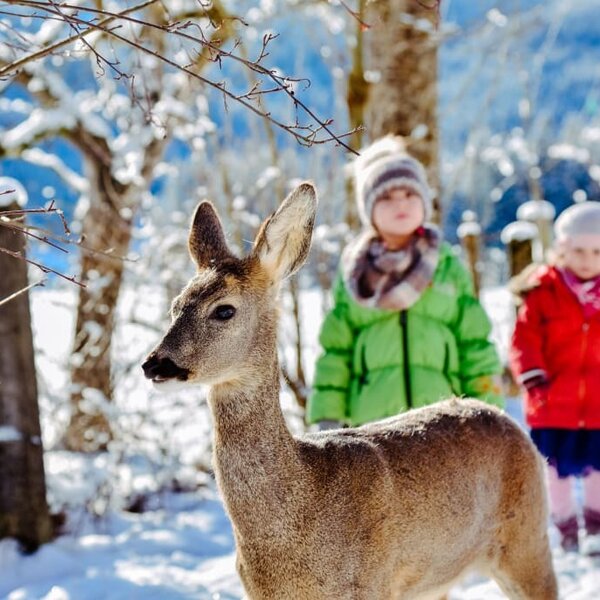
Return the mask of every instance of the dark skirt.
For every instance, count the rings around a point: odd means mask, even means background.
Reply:
[[[559,477],[578,476],[584,475],[593,470],[600,470],[600,429],[588,429],[572,430],[552,428],[531,429],[531,438],[540,452],[557,470]]]

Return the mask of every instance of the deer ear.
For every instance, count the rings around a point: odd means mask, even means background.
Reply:
[[[265,220],[255,240],[253,254],[272,275],[274,279],[278,281],[292,274],[300,268],[308,255],[316,213],[317,199],[316,191],[312,183],[304,182],[293,191],[289,195],[272,215]]]
[[[197,207],[193,217],[188,240],[189,254],[199,268],[207,268],[212,266],[218,261],[224,258],[231,256],[219,217],[213,205],[207,201],[203,201]]]

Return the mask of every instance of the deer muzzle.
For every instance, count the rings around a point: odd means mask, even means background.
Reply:
[[[175,379],[182,381],[187,381],[189,374],[189,370],[178,366],[174,361],[167,357],[160,357],[155,354],[151,354],[142,365],[145,377],[149,379],[154,383],[160,383]]]

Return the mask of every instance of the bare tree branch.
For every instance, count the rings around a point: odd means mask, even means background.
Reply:
[[[255,62],[236,55],[233,50],[225,50],[215,43],[207,40],[202,33],[200,38],[191,35],[184,31],[193,25],[190,21],[183,23],[177,21],[163,25],[129,16],[134,12],[155,3],[152,0],[118,13],[91,7],[83,7],[67,3],[57,4],[52,0],[46,2],[38,0],[5,0],[6,3],[36,9],[60,19],[76,30],[76,34],[0,68],[0,78],[14,73],[30,61],[44,56],[65,45],[81,40],[96,57],[98,64],[105,64],[116,73],[118,79],[132,77],[119,69],[114,62],[107,59],[94,49],[85,39],[87,35],[98,31],[155,58],[222,93],[224,97],[236,101],[259,116],[269,120],[276,126],[290,134],[302,145],[308,146],[333,141],[350,151],[355,152],[342,140],[354,133],[353,131],[338,135],[331,128],[334,119],[320,119],[303,101],[299,100],[294,89],[295,85],[304,81],[307,88],[311,83],[307,80],[280,75],[274,70],[259,64],[268,54],[265,46],[277,36],[265,36],[260,54]],[[123,21],[159,30],[165,33],[199,45],[209,51],[212,61],[219,63],[226,57],[272,81],[276,86],[262,91],[257,87],[245,93],[237,94],[226,88],[225,83],[213,81],[190,69],[188,65],[183,65],[117,32],[117,28],[109,26],[116,21]],[[262,108],[258,101],[262,95],[282,92],[289,97],[295,108],[304,112],[315,124],[301,125],[297,117],[293,124],[284,123]],[[102,21],[87,20],[78,16],[81,10],[104,17]],[[72,14],[67,15],[64,10],[73,10]],[[324,131],[327,135],[318,137]]]
[[[69,252],[52,241],[46,236],[42,237],[35,234],[30,231],[29,228],[12,223],[8,220],[4,220],[0,218],[0,226],[16,231],[22,232],[23,234],[45,243],[62,252],[67,253]]]
[[[32,260],[21,254],[14,252],[0,246],[0,251],[13,257],[24,261],[35,266],[45,273],[52,273],[56,275],[81,287],[87,287],[82,282],[77,280],[75,276],[67,276],[47,266]]]
[[[41,236],[37,235],[31,231],[32,228],[19,223],[18,219],[23,217],[28,214],[56,214],[60,219],[66,234],[70,233],[67,223],[61,210],[55,207],[53,200],[47,208],[3,210],[0,214],[0,227],[8,228],[14,231],[18,231],[40,242],[48,245],[60,251],[68,254],[68,250],[63,248],[53,241],[51,236],[47,235]],[[75,276],[68,276],[45,265],[29,259],[23,254],[0,247],[0,251],[13,257],[24,261],[37,267],[44,273],[53,273],[66,280],[76,284],[82,287],[86,285],[77,280]],[[0,196],[14,192],[14,190],[3,190],[0,194]],[[26,290],[20,290],[16,295],[20,293]],[[33,285],[42,285],[39,282]]]
[[[52,234],[51,232],[42,228],[25,224],[21,225],[17,224],[12,224],[12,228],[41,241],[51,245],[66,253],[69,251],[52,243],[52,242],[76,246],[82,252],[90,255],[103,256],[110,259],[133,263],[137,262],[137,259],[132,258],[115,254],[111,249],[101,250],[96,248],[92,248],[84,244],[84,238],[72,239]],[[42,238],[31,233],[33,230],[44,234]],[[0,226],[5,226],[7,225],[0,220]],[[1,214],[5,214],[9,211],[7,211]]]
[[[91,29],[89,31],[76,34],[59,41],[36,52],[31,53],[1,67],[0,68],[0,79],[4,78],[15,73],[27,64],[43,58],[72,43],[95,30]],[[160,1],[161,0],[147,0],[142,3],[129,8],[96,24],[99,26],[107,26],[118,18],[145,8]],[[16,0],[5,0],[5,3],[11,5],[22,5],[29,6],[36,3],[23,2]],[[44,20],[49,17],[43,16]]]
[[[0,306],[4,305],[17,297],[22,294],[33,288],[33,287],[42,286],[45,284],[45,279],[42,279],[25,287],[6,297],[0,300]]]

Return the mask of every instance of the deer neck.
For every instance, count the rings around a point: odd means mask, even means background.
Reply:
[[[294,490],[303,485],[303,471],[298,456],[296,442],[288,430],[279,403],[279,371],[276,350],[269,355],[269,368],[258,369],[248,381],[231,384],[216,385],[210,390],[209,398],[214,420],[214,459],[217,481],[229,512],[239,534],[255,539],[257,535],[265,535],[266,524],[276,522],[272,516],[277,515],[282,519],[290,518],[291,504],[286,500],[295,496]]]

